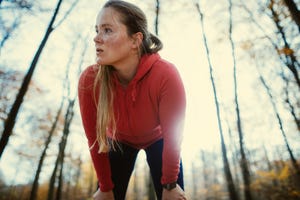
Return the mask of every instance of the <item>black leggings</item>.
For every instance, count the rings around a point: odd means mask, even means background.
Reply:
[[[125,198],[128,185],[130,177],[134,168],[135,163],[139,150],[122,143],[120,145],[121,148],[116,147],[117,151],[110,151],[109,154],[112,176],[112,180],[115,186],[113,190],[114,194],[115,200],[124,200]],[[147,160],[149,166],[152,179],[157,197],[158,200],[161,200],[162,196],[162,187],[161,183],[162,171],[162,158],[163,140],[161,139],[145,149]],[[184,189],[183,178],[182,162],[180,162],[180,171],[179,171],[177,183]]]

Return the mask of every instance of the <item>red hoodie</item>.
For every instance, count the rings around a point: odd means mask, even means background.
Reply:
[[[182,139],[183,125],[186,104],[185,93],[182,81],[178,72],[174,65],[160,58],[159,54],[154,54],[147,54],[142,57],[138,66],[136,74],[125,89],[120,83],[114,73],[113,78],[115,85],[114,110],[117,123],[117,129],[116,136],[117,140],[136,148],[143,149],[163,138],[164,143],[163,150],[163,160],[161,184],[176,182],[179,171],[180,147]],[[98,69],[97,65],[92,65],[82,72],[78,87],[79,102],[82,120],[84,128],[90,148],[95,143],[96,139],[96,113],[97,103],[94,99],[93,86]],[[111,178],[110,164],[107,153],[98,153],[99,144],[96,144],[90,151],[98,179],[101,191],[109,191],[114,187]],[[107,136],[111,138],[113,136],[108,131]]]

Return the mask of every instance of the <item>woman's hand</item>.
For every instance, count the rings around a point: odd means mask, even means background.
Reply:
[[[94,192],[93,199],[96,200],[114,200],[113,190],[112,192],[112,190],[107,192],[102,192],[99,188],[96,192],[95,194]]]
[[[178,184],[177,183],[176,188],[175,188],[169,191],[170,190],[163,189],[162,198],[162,200],[187,200],[187,199],[184,192]]]

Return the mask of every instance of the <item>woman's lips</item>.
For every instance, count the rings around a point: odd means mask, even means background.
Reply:
[[[96,53],[97,55],[103,52],[103,49],[99,48],[96,48]]]

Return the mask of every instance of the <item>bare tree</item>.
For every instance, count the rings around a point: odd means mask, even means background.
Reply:
[[[217,119],[219,131],[221,142],[222,155],[224,167],[224,173],[226,178],[228,190],[230,194],[230,199],[233,200],[238,200],[239,198],[236,192],[233,181],[227,156],[227,152],[225,143],[223,135],[220,112],[216,87],[213,74],[213,68],[211,63],[210,54],[207,42],[206,35],[204,27],[204,17],[202,11],[201,11],[199,3],[195,4],[200,17],[201,27],[202,31],[202,35],[205,47],[207,59],[208,61],[210,74],[210,78],[212,86],[214,97],[214,102],[216,107],[217,115]]]
[[[290,89],[289,85],[289,81],[283,74],[282,77],[285,82],[285,84],[286,84],[284,89],[285,101],[287,103],[290,114],[291,112],[292,117],[294,120],[295,121],[298,132],[300,133],[300,119],[297,115],[297,113],[296,108],[291,101],[289,95],[290,97],[289,93],[290,95],[289,89]]]
[[[44,148],[42,154],[41,154],[37,169],[35,175],[34,181],[32,187],[30,196],[30,200],[36,200],[38,188],[38,184],[39,178],[42,168],[46,155],[46,151],[47,151],[53,135],[57,126],[62,110],[64,102],[64,97],[61,102],[61,104],[58,110],[57,114],[50,130],[48,134],[47,140],[46,140]]]
[[[300,79],[297,68],[300,68],[300,63],[298,62],[294,52],[291,48],[291,47],[287,39],[286,34],[284,31],[284,29],[280,23],[280,18],[277,12],[275,11],[274,6],[275,3],[274,0],[270,0],[270,2],[268,8],[269,8],[271,12],[272,18],[278,31],[278,33],[281,38],[284,45],[281,51],[278,51],[280,54],[284,56],[286,61],[285,60],[286,65],[288,68],[292,73],[299,88],[300,90]]]
[[[43,39],[33,59],[29,69],[25,77],[24,78],[22,85],[14,103],[10,111],[6,120],[5,119],[4,129],[1,137],[0,144],[0,160],[2,155],[2,154],[9,140],[9,138],[13,129],[15,125],[15,121],[27,90],[31,79],[35,69],[40,56],[52,31],[54,30],[53,25],[54,23],[60,7],[62,0],[59,0],[53,15],[51,19]]]
[[[254,18],[252,11],[245,5],[243,1],[241,1],[241,3],[246,12],[249,14],[250,18],[253,22],[264,34],[264,35],[270,42],[276,51],[282,64],[287,67],[292,74],[295,80],[299,90],[300,90],[300,79],[298,74],[297,67],[299,68],[300,67],[293,50],[290,48],[290,44],[287,41],[284,29],[280,24],[279,17],[277,13],[275,12],[274,7],[274,0],[271,0],[268,6],[267,6],[271,11],[272,18],[278,30],[278,32],[283,41],[285,47],[281,47],[269,36],[268,35],[264,29]]]
[[[64,149],[61,153],[61,155],[59,159],[59,168],[60,168],[59,172],[58,183],[56,195],[56,200],[61,200],[62,198],[63,182],[63,177],[64,161],[65,155],[65,151]]]
[[[70,126],[74,116],[74,110],[73,110],[76,97],[72,100],[69,100],[69,103],[67,111],[65,118],[65,122],[62,139],[59,150],[60,150],[58,158],[59,159],[60,171],[59,175],[57,191],[56,196],[56,200],[61,200],[62,198],[63,180],[63,172],[64,166],[65,150],[66,146],[68,137],[70,133]]]
[[[61,136],[61,141],[59,145],[59,150],[51,178],[49,183],[48,200],[52,200],[54,195],[56,178],[57,170],[59,169],[58,185],[56,193],[56,199],[58,200],[62,199],[63,179],[63,168],[64,164],[65,150],[67,142],[68,137],[70,133],[70,128],[74,115],[74,105],[77,98],[77,92],[71,100],[71,98],[69,74],[70,69],[72,62],[72,61],[75,56],[74,54],[71,54],[67,65],[65,74],[64,87],[67,94],[66,95],[69,100],[69,102],[65,116],[64,120],[65,120],[62,137]],[[87,37],[83,40],[85,41],[80,57],[79,63],[78,65],[77,76],[79,76],[84,60],[84,56],[86,52],[88,44],[87,41]],[[79,34],[78,37],[73,44],[72,50],[73,49],[75,49],[79,40]]]
[[[156,10],[155,14],[156,12],[155,23],[155,34],[158,35],[159,33],[158,29],[159,21],[160,7],[160,1],[158,0],[156,0]]]
[[[288,152],[290,156],[292,164],[294,168],[297,175],[297,177],[300,183],[300,167],[297,161],[289,144],[285,131],[283,126],[283,122],[281,118],[275,102],[270,88],[263,77],[258,68],[256,64],[256,68],[259,75],[259,79],[264,87],[267,93],[271,104],[275,115],[277,119],[280,131],[282,136]]]
[[[48,200],[52,200],[53,199],[55,183],[56,181],[57,172],[58,168],[60,170],[58,182],[58,186],[56,195],[56,199],[61,199],[62,181],[62,173],[64,160],[65,154],[65,150],[67,142],[68,137],[70,132],[69,130],[74,114],[73,108],[76,99],[74,98],[75,99],[70,99],[69,102],[65,116],[65,120],[62,137],[61,136],[61,141],[59,144],[59,150],[58,154],[53,171],[49,184],[48,199]]]
[[[251,187],[250,172],[246,156],[244,142],[244,135],[242,127],[242,123],[240,113],[238,95],[238,90],[236,66],[235,45],[233,41],[232,34],[232,0],[229,0],[229,40],[231,45],[231,49],[233,64],[233,70],[234,90],[234,96],[235,106],[237,121],[237,127],[239,138],[239,142],[241,157],[240,163],[244,182],[244,191],[245,199],[248,200],[252,200],[251,190],[250,185]]]
[[[294,78],[295,78],[298,89],[300,89],[300,86],[297,81],[298,74],[297,70],[294,65],[290,64],[290,61],[294,59],[289,59],[289,53],[284,53],[274,40],[269,36],[268,35],[264,29],[254,18],[253,13],[248,9],[244,3],[245,2],[241,2],[245,11],[249,14],[250,18],[254,24],[258,27],[259,31],[260,29],[264,35],[272,45],[278,54],[279,61],[281,61],[282,65],[288,68],[290,72],[291,71],[295,71],[291,73],[294,74]],[[296,101],[295,105],[290,101],[289,97],[288,84],[289,86],[291,81],[284,73],[280,73],[281,77],[284,81],[286,85],[285,92],[284,90],[285,96],[285,101],[287,104],[290,110],[290,112],[292,116],[293,117],[297,127],[299,127],[299,116],[297,116],[295,108],[299,104]],[[278,15],[275,12],[274,10],[274,15]],[[283,52],[283,55],[282,53],[278,53],[279,52]],[[279,23],[277,24],[281,27]],[[300,64],[297,61],[298,65]],[[292,52],[294,51],[289,51]]]
[[[300,12],[298,8],[297,7],[297,3],[296,5],[295,1],[291,0],[283,0],[286,5],[288,8],[291,14],[292,19],[294,20],[298,27],[299,33],[300,31]]]
[[[235,138],[233,134],[228,121],[227,118],[225,120],[228,127],[228,134],[230,139],[230,143],[227,145],[229,146],[232,153],[232,158],[234,179],[235,185],[239,186],[240,184],[240,182],[238,172],[238,168],[240,168],[240,166],[238,166],[238,161],[239,159],[237,155],[238,153],[238,148],[234,139]],[[240,196],[240,192],[239,190],[235,191],[237,192],[238,196]]]
[[[54,11],[54,13],[51,19],[45,34],[36,53],[35,54],[28,71],[24,78],[20,89],[10,111],[6,120],[5,121],[3,133],[1,137],[0,144],[0,160],[2,155],[2,154],[9,140],[9,138],[15,125],[15,121],[27,90],[32,77],[41,54],[48,40],[50,35],[67,17],[74,8],[78,1],[79,0],[75,0],[69,9],[57,24],[58,25],[54,26],[54,23],[58,14],[61,4],[63,0],[59,0]]]

